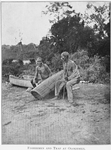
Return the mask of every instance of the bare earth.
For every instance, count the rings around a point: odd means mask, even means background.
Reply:
[[[83,144],[87,145],[94,144],[110,144],[110,120],[109,87],[105,85],[101,84],[79,84],[80,88],[74,92],[74,100],[78,105],[73,106],[65,99],[57,100],[53,100],[49,98],[44,100],[39,101],[35,100],[31,94],[26,92],[26,89],[14,86],[11,87],[2,82],[2,144],[76,144],[83,145]]]

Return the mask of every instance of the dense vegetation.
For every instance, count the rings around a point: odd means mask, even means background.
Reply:
[[[50,5],[46,5],[46,10],[43,12],[45,15],[50,14],[50,20],[49,20],[52,24],[51,28],[49,32],[46,36],[42,38],[39,45],[34,49],[34,52],[32,49],[32,53],[29,53],[28,49],[30,49],[30,44],[26,46],[27,51],[25,54],[25,58],[30,59],[34,58],[35,60],[35,56],[41,56],[46,63],[51,67],[52,71],[58,71],[63,68],[62,67],[62,63],[60,59],[60,55],[62,51],[67,51],[70,53],[71,59],[75,61],[79,67],[81,74],[81,79],[83,80],[87,80],[94,83],[109,83],[110,65],[110,22],[109,5],[105,4],[101,6],[97,6],[93,4],[89,3],[87,6],[87,10],[86,10],[85,14],[76,13],[68,2],[51,2]],[[3,76],[7,71],[7,74],[13,73],[11,74],[19,75],[22,71],[23,70],[27,70],[32,66],[30,65],[26,65],[19,68],[17,73],[8,71],[9,67],[8,69],[4,69],[4,64],[3,67]],[[38,55],[35,55],[35,51],[36,53]],[[93,13],[90,12],[93,10]],[[12,50],[12,47],[9,48]],[[17,47],[16,45],[14,49]],[[17,52],[19,53],[19,49]]]

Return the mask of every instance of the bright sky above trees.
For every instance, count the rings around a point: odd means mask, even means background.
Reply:
[[[2,44],[12,45],[16,45],[20,40],[22,37],[22,40],[23,44],[27,44],[32,43],[39,44],[39,43],[43,36],[46,36],[51,26],[51,25],[49,22],[49,16],[41,14],[47,4],[49,3],[47,2],[3,2],[2,5]],[[71,2],[70,4],[72,5],[76,12],[79,12],[84,13],[84,12],[86,8],[87,2]]]

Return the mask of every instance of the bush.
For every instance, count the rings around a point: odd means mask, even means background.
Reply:
[[[28,64],[24,65],[24,67],[23,74],[26,75],[34,75],[35,73],[36,64]]]
[[[51,70],[55,72],[60,71],[62,69],[62,65],[61,56],[60,54],[55,54],[51,61]]]
[[[9,75],[13,75],[18,76],[23,72],[23,67],[21,67],[17,65],[16,66],[14,65],[3,65],[2,68],[2,77],[5,77],[8,82],[9,76]]]
[[[6,59],[1,63],[4,65],[8,65],[12,63],[13,59]]]
[[[106,70],[107,64],[104,62],[106,62],[106,58],[104,57],[100,57],[95,55],[94,57],[89,58],[87,51],[83,50],[79,51],[81,50],[78,51],[71,56],[71,59],[76,62],[76,63],[79,67],[80,68],[81,80],[83,80],[95,83],[109,83],[110,81],[109,73],[105,71],[108,71]]]
[[[89,62],[90,60],[90,65],[87,70],[88,76],[90,82],[99,83],[108,83],[109,81],[109,73],[106,72],[106,65],[104,64],[102,60],[104,58],[102,58],[98,56],[95,56],[92,58],[90,58]]]
[[[81,78],[81,80],[83,80],[95,83],[109,83],[110,81],[110,73],[106,71],[108,70],[107,67],[109,62],[107,57],[98,57],[100,56],[89,57],[87,51],[85,50],[79,50],[70,56],[73,61],[77,64],[80,72]],[[23,66],[17,63],[14,63],[10,64],[6,64],[2,66],[2,75],[8,79],[8,76],[11,74],[17,76],[24,74],[30,75],[34,75],[35,73],[35,68],[36,64],[29,64],[23,65]],[[59,54],[54,54],[54,55],[49,62],[48,60],[46,61],[45,59],[45,63],[47,63],[50,68],[51,68],[52,72],[56,72],[61,70],[63,67],[61,59],[61,55]]]
[[[2,78],[4,81],[6,81],[4,80],[9,81],[9,75],[12,75],[22,77],[24,75],[32,75],[32,77],[35,73],[35,70],[36,64],[30,64],[20,65],[20,63],[19,62],[15,62],[11,64],[8,64],[2,65]]]
[[[35,64],[36,63],[35,59],[30,59],[31,64]]]

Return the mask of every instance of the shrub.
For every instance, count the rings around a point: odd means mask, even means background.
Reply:
[[[51,61],[51,67],[52,71],[57,72],[55,71],[60,71],[62,69],[62,65],[61,56],[60,54],[55,54]]]
[[[31,64],[35,64],[35,62],[36,64],[35,59],[30,59]]]
[[[17,65],[16,66],[14,65],[3,65],[2,68],[2,76],[6,78],[7,81],[9,79],[9,75],[13,75],[18,76],[23,72],[23,67],[21,67]]]
[[[106,65],[106,60],[108,60],[104,57],[100,57],[96,55],[93,57],[89,58],[87,51],[83,50],[80,50],[78,51],[71,56],[71,59],[74,60],[79,67],[81,76],[81,80],[84,80],[95,83],[109,83],[110,80],[108,79],[110,79],[109,74],[106,69],[107,63]]]

